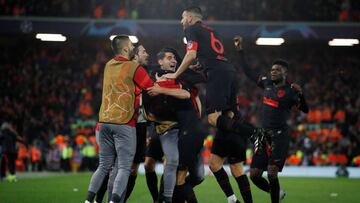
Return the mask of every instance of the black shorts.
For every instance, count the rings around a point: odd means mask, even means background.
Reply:
[[[214,111],[219,111],[230,110],[236,101],[237,87],[236,71],[231,69],[232,64],[223,63],[223,66],[231,66],[223,69],[219,68],[208,70],[207,74],[206,97],[206,113],[209,114],[216,112]]]
[[[136,126],[136,131],[137,141],[136,152],[134,158],[133,163],[140,164],[138,163],[144,162],[145,151],[146,143],[147,127],[147,123],[145,122],[143,123],[137,123]]]
[[[198,121],[194,121],[194,125],[188,128],[180,129],[179,134],[178,144],[179,156],[179,167],[182,168],[191,168],[195,166],[197,164],[198,160],[198,155],[201,150],[202,149],[204,140],[208,133],[205,130],[201,124],[199,120]]]
[[[219,135],[227,132],[225,132],[220,130],[217,130],[216,136],[215,136],[211,150],[211,153],[219,156],[223,158],[227,158],[229,164],[233,164],[246,161],[246,148],[247,140],[241,136],[233,135],[232,133],[228,133],[224,136],[225,135]]]
[[[160,137],[154,132],[153,131],[150,135],[151,140],[147,146],[146,147],[146,157],[150,157],[156,160],[157,161],[162,161],[162,159],[164,155],[161,144],[160,139]]]
[[[279,167],[279,171],[281,172],[285,163],[288,153],[290,141],[289,128],[284,128],[282,129],[278,129],[266,130],[266,148],[257,150],[252,159],[251,168],[257,168],[266,171],[268,165],[275,165]]]

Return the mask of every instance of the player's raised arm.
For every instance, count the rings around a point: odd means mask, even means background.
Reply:
[[[241,36],[235,36],[233,39],[234,44],[235,48],[239,55],[239,64],[240,64],[244,71],[244,72],[248,78],[257,83],[259,82],[260,74],[252,70],[247,62],[244,52],[243,47],[243,40]]]
[[[188,69],[192,62],[196,59],[197,53],[197,51],[195,50],[188,50],[185,55],[183,60],[179,67],[175,73],[169,73],[162,76],[162,77],[170,79],[175,79],[181,75],[184,71]]]

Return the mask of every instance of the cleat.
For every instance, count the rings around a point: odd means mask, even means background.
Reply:
[[[263,149],[266,144],[265,141],[264,137],[265,139],[264,130],[262,128],[258,128],[251,136],[250,139],[254,144],[254,153],[255,153],[259,150]]]
[[[282,190],[280,190],[279,194],[280,192],[279,197],[280,202],[281,201],[285,198],[286,194],[286,192]]]
[[[8,175],[6,179],[7,179],[7,181],[11,183],[16,182],[17,182],[17,179],[15,175]]]

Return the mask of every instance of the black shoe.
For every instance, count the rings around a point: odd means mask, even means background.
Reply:
[[[158,199],[158,203],[172,203],[172,199],[168,197],[165,197],[161,194],[160,194]]]

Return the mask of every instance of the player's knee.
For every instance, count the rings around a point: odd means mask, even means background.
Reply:
[[[148,161],[144,163],[145,172],[151,172],[155,171],[155,163],[151,161]]]
[[[215,172],[221,169],[222,168],[222,164],[221,164],[218,162],[214,160],[210,160],[209,167],[212,172]]]
[[[131,167],[130,175],[134,175],[133,176],[137,175],[138,172],[139,164],[133,164],[132,169]]]
[[[208,123],[213,126],[216,127],[217,118],[219,118],[214,115],[212,114],[209,115],[208,116]]]
[[[113,164],[109,162],[110,163],[104,162],[101,163],[103,164],[100,164],[98,168],[99,168],[99,169],[102,173],[107,174],[109,173],[113,165]]]
[[[166,160],[166,165],[172,166],[173,167],[177,167],[179,163],[179,161],[178,157],[172,157],[174,158],[170,158]]]
[[[262,171],[261,171],[258,169],[250,169],[250,178],[253,182],[257,180],[262,177]]]
[[[275,165],[271,165],[269,166],[268,167],[268,177],[269,181],[274,180],[272,179],[276,179],[278,178],[278,174],[279,168]]]
[[[242,165],[238,165],[234,164],[236,165],[231,164],[230,166],[231,172],[234,177],[238,177],[244,174],[243,172],[243,168]]]

